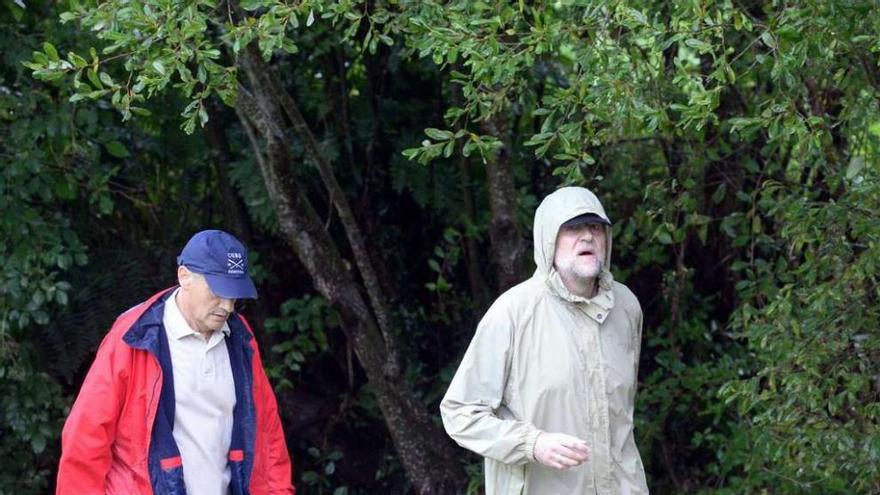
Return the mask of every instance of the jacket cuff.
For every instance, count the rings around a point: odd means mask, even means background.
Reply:
[[[537,438],[543,432],[536,428],[531,428],[526,435],[524,446],[524,450],[527,457],[530,462],[535,462],[536,460],[534,451]]]

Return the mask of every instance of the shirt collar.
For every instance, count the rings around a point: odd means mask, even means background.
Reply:
[[[180,289],[178,287],[166,301],[164,317],[166,321],[166,332],[169,337],[179,340],[190,335],[200,335],[189,326],[182,314],[176,302],[176,297]],[[227,338],[230,333],[230,329],[226,321],[220,329]]]

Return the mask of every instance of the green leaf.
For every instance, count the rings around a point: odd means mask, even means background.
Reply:
[[[865,164],[865,158],[862,156],[855,156],[851,159],[846,171],[846,178],[851,180],[860,174]]]
[[[73,260],[70,254],[65,253],[61,254],[57,257],[57,266],[63,270],[67,270],[72,264]]]
[[[264,2],[260,0],[243,0],[238,4],[241,8],[247,11],[255,11],[264,6]]]
[[[112,87],[114,86],[114,83],[110,75],[105,72],[100,72],[99,77],[100,81],[107,86]]]
[[[777,49],[777,45],[773,35],[768,31],[766,31],[761,34],[760,39],[765,45],[773,50]]]
[[[42,44],[43,48],[45,52],[51,61],[56,61],[56,62],[60,60],[59,55],[56,49],[52,44],[47,41]]]
[[[447,158],[451,156],[454,150],[455,141],[450,139],[444,147],[443,155]]]
[[[625,11],[628,15],[639,23],[643,25],[649,25],[648,20],[644,13],[638,10],[633,8],[625,7]]]
[[[113,202],[109,195],[105,194],[100,197],[99,202],[99,210],[102,214],[107,215],[111,213],[113,209]]]
[[[130,154],[126,147],[122,143],[118,141],[114,140],[109,142],[105,144],[105,148],[111,156],[118,158],[127,158]]]
[[[73,52],[68,52],[68,60],[77,68],[84,68],[88,66],[88,62],[82,57]]]
[[[690,38],[685,41],[685,44],[687,46],[695,49],[701,54],[707,53],[713,51],[713,46],[710,44],[701,40],[694,38]]]
[[[555,136],[555,132],[544,132],[533,135],[529,140],[522,144],[526,146],[530,146],[539,145],[545,143],[549,139]]]
[[[71,200],[76,198],[76,182],[69,180],[58,180],[55,184],[53,189],[55,194],[62,200]]]
[[[717,204],[721,203],[726,195],[726,183],[722,182],[712,195],[711,198],[713,204]]]
[[[46,438],[41,435],[37,435],[31,439],[31,448],[35,454],[41,454],[45,450],[46,444]]]
[[[36,323],[40,325],[46,325],[50,321],[48,313],[42,310],[38,310],[33,313],[33,318]],[[45,438],[41,441],[45,442]]]
[[[99,90],[104,88],[98,76],[96,71],[93,69],[88,69],[86,72],[87,77],[92,84],[94,88]]]
[[[445,141],[453,138],[453,133],[446,130],[442,130],[434,128],[425,128],[425,134],[429,137],[438,141]]]

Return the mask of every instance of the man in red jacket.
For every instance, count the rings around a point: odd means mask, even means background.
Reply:
[[[234,312],[235,299],[256,298],[256,290],[248,274],[248,258],[244,246],[232,235],[215,229],[194,234],[178,258],[178,286],[164,290],[119,316],[100,346],[64,427],[56,494],[87,495],[293,495],[291,465],[273,391],[264,372],[252,330],[242,316]]]

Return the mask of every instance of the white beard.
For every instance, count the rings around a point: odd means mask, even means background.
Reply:
[[[556,267],[557,271],[563,276],[563,278],[583,283],[590,279],[594,279],[598,277],[604,266],[604,261],[597,259],[590,263],[579,262],[576,256],[572,259],[566,259]]]

